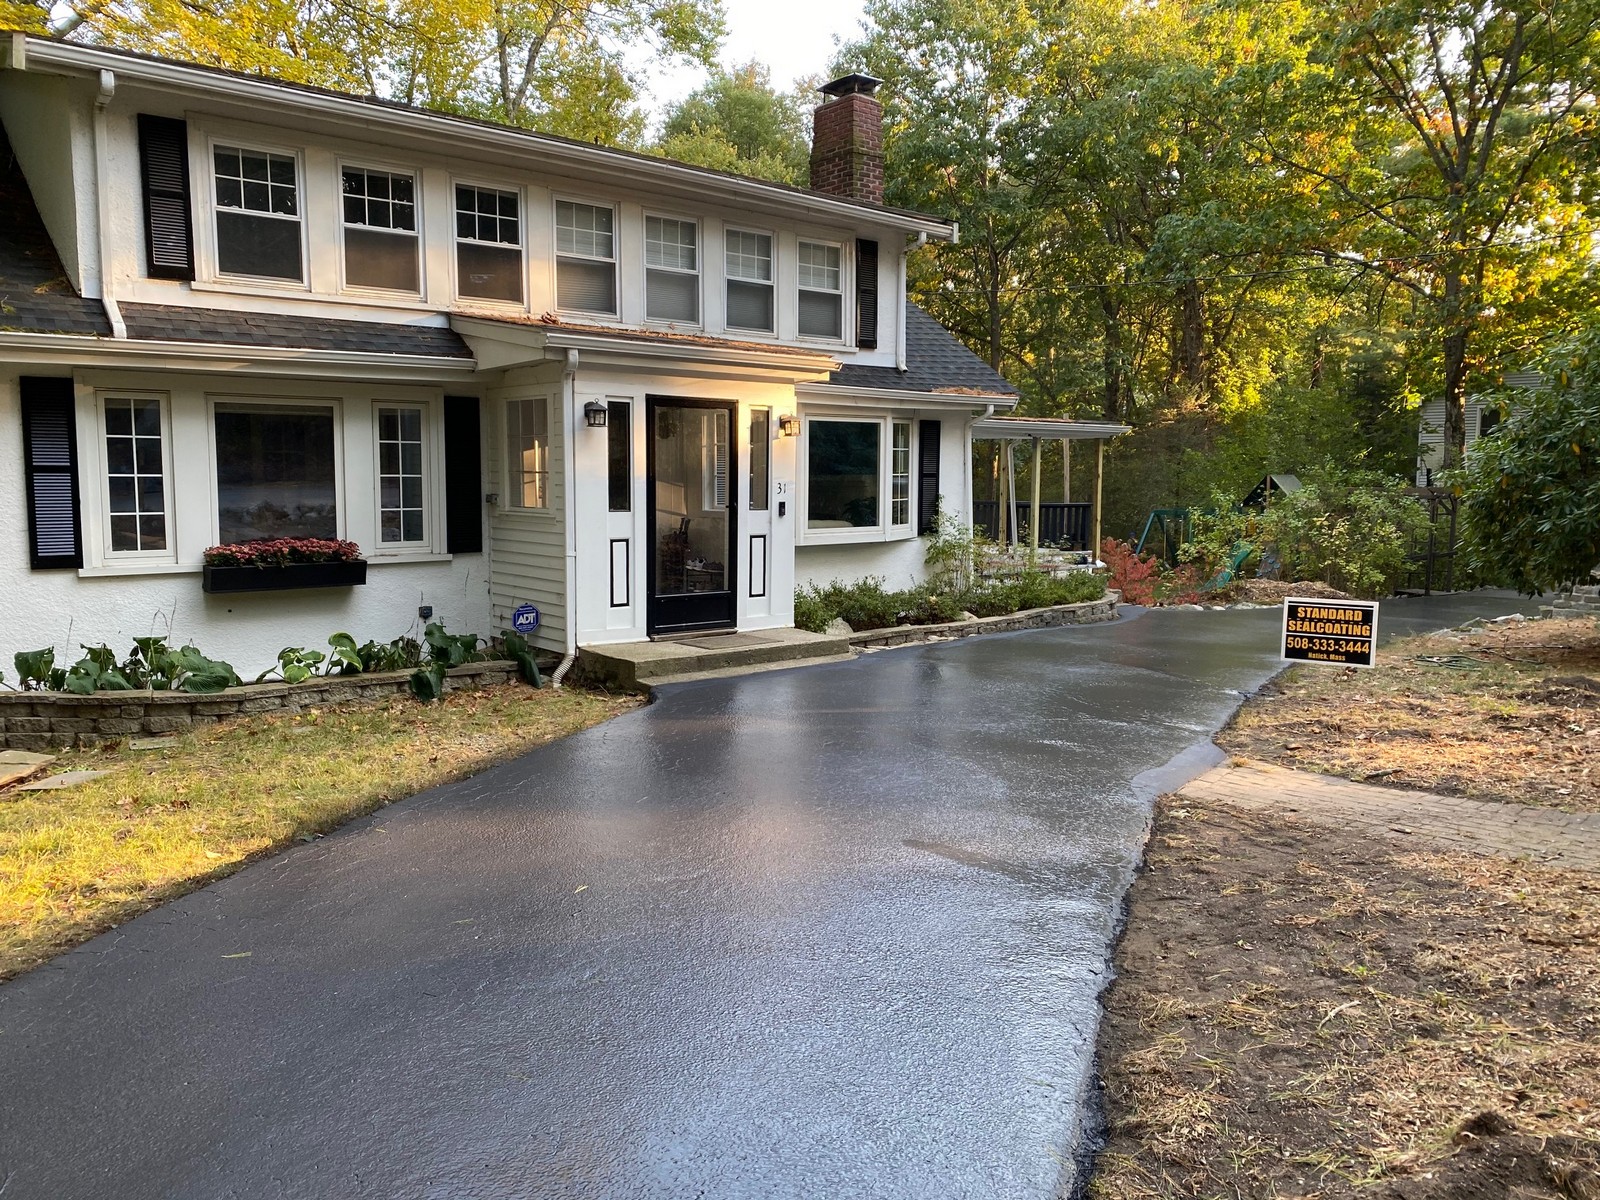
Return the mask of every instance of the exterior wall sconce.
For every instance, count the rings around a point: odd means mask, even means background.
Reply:
[[[778,430],[781,437],[795,437],[799,435],[801,428],[801,422],[797,415],[790,414],[783,414],[778,417]]]
[[[607,424],[608,411],[606,406],[599,401],[591,400],[584,405],[583,411],[586,424],[588,428],[605,428]]]

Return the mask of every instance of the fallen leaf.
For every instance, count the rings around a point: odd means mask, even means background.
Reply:
[[[580,893],[585,890],[590,886],[586,884],[578,886],[574,891],[574,894]]]
[[[239,959],[251,957],[253,952],[246,951],[241,953],[229,954],[221,956],[224,959]]]

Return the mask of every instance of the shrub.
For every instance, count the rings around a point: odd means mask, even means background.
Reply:
[[[841,617],[856,631],[907,625],[924,625],[958,621],[965,610],[977,616],[1005,615],[1027,609],[1094,600],[1105,595],[1105,581],[1100,577],[1083,571],[1056,578],[1034,570],[1008,580],[979,584],[958,592],[933,584],[923,584],[901,591],[886,591],[882,579],[870,578],[849,584],[839,581],[797,589],[795,601],[796,626],[821,633],[834,618]]]
[[[1160,563],[1152,556],[1139,556],[1130,543],[1107,538],[1103,541],[1100,550],[1100,557],[1106,565],[1108,585],[1121,593],[1123,601],[1131,604],[1148,605],[1154,603],[1161,570]]]
[[[1461,541],[1469,569],[1526,594],[1563,589],[1586,580],[1600,559],[1600,333],[1598,329],[1585,344],[1574,346],[1547,372],[1559,382],[1551,390],[1526,396],[1490,436],[1476,442],[1451,480],[1462,492]]]

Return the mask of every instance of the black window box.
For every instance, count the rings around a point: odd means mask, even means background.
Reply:
[[[343,587],[365,584],[368,564],[365,560],[259,566],[219,566],[207,565],[203,567],[202,587],[206,593],[230,593],[279,590]]]

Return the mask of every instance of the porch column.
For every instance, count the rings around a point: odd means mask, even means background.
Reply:
[[[1090,548],[1092,554],[1097,558],[1102,540],[1102,502],[1104,451],[1105,440],[1098,437],[1095,441],[1096,449],[1093,492],[1092,527],[1092,542]]]
[[[1032,440],[1033,459],[1030,500],[1031,500],[1029,546],[1031,560],[1036,558],[1039,545],[1039,528],[1041,521],[1040,505],[1041,501],[1042,447],[1041,439],[1035,436]]]

